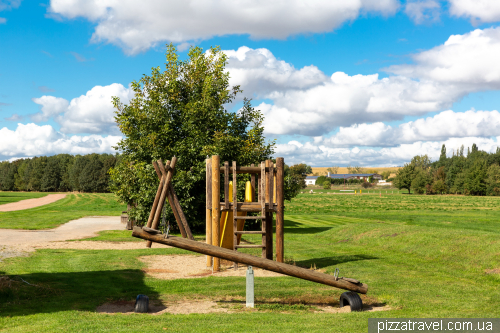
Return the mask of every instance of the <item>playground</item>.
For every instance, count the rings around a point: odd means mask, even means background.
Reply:
[[[51,204],[21,211],[0,213],[0,221],[22,220],[22,228],[18,228],[19,233],[32,234],[34,228],[51,235],[55,219],[63,226],[79,219],[78,215],[97,216],[114,212],[117,225],[123,229],[98,231],[78,240],[63,240],[52,242],[53,248],[37,248],[20,256],[5,258],[0,260],[0,328],[10,331],[53,331],[63,326],[74,331],[103,331],[112,327],[117,331],[155,330],[208,332],[225,330],[246,331],[250,324],[270,332],[324,331],[324,327],[331,327],[333,332],[366,332],[367,318],[380,317],[495,317],[498,306],[498,271],[500,200],[495,197],[435,196],[411,195],[326,195],[326,190],[320,194],[303,193],[291,202],[287,202],[284,218],[284,263],[330,275],[339,267],[341,275],[359,279],[369,286],[368,294],[361,296],[364,305],[384,311],[330,312],[339,309],[338,301],[343,290],[287,276],[259,276],[256,268],[255,288],[256,308],[245,308],[245,277],[234,273],[231,261],[221,261],[221,271],[213,274],[206,268],[206,256],[156,243],[150,248],[145,248],[145,241],[131,237],[131,231],[124,230],[118,216],[125,207],[113,204],[111,195],[90,194],[80,197],[74,194]],[[131,314],[137,294],[149,295],[155,314]],[[242,235],[243,244],[262,245],[262,234]],[[242,248],[237,251],[261,258],[263,248]],[[205,275],[187,278],[171,276],[184,274],[189,275],[205,271]],[[195,241],[204,242],[205,235],[194,234]],[[482,299],[489,303],[485,306],[469,299]],[[168,262],[177,256],[185,261]],[[194,271],[195,261],[201,267]],[[243,274],[246,267],[238,267]]]

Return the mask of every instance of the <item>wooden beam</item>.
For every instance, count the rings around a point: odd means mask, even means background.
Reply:
[[[166,238],[162,235],[148,233],[139,227],[134,227],[132,236],[150,241],[152,241],[186,250],[208,255],[218,258],[240,263],[299,278],[306,280],[331,286],[342,289],[356,292],[366,294],[369,287],[365,284],[355,284],[342,279],[336,280],[333,276],[308,269],[257,257],[247,254],[222,248],[191,240],[173,236]]]
[[[150,228],[152,224],[156,210],[159,201],[162,193],[164,180],[159,169],[157,162],[153,161],[153,165],[160,181],[155,198],[146,226]]]
[[[284,160],[281,156],[276,159],[276,166],[277,170],[276,177],[276,199],[277,203],[276,222],[276,261],[283,263],[284,261]]]
[[[260,167],[261,166],[254,167],[256,166],[247,167],[237,166],[236,169],[236,173],[239,174],[261,174],[262,170]],[[229,172],[232,173],[234,169],[231,166]],[[224,169],[220,169],[220,173],[224,173]],[[266,167],[266,172],[268,172],[268,170]]]
[[[212,190],[212,244],[218,246],[220,243],[220,178],[220,159],[218,155],[212,155],[212,185],[211,183]],[[220,259],[217,257],[213,259],[213,271],[220,271]]]
[[[266,227],[265,232],[266,230],[266,246],[265,250],[266,254],[265,258],[272,260],[273,258],[273,212],[266,212],[266,224],[265,222]],[[266,160],[266,166],[268,169],[266,176],[267,186],[267,190],[268,194],[267,195],[268,202],[272,207],[274,195],[273,191],[274,189],[274,167],[273,169],[274,163],[270,160]]]
[[[211,211],[212,207],[211,188],[212,178],[211,163],[211,159],[207,157],[206,162],[206,243],[212,246],[212,220]],[[207,255],[206,260],[207,258],[206,267],[212,267],[212,257]]]

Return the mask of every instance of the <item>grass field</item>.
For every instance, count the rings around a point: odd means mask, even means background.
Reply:
[[[91,194],[70,194],[63,199],[50,204],[30,209],[10,212],[0,212],[0,228],[21,229],[37,230],[53,228],[72,220],[87,216],[99,215],[102,216],[116,216],[120,215],[122,211],[126,209],[126,205],[118,203],[114,195],[109,193]]]
[[[339,267],[340,275],[359,279],[370,286],[368,294],[362,301],[371,304],[385,304],[391,307],[391,311],[329,314],[313,312],[313,302],[337,302],[341,290],[289,277],[275,278],[256,278],[255,294],[258,306],[256,311],[241,310],[235,314],[147,315],[108,315],[95,313],[96,306],[111,300],[133,300],[137,294],[143,293],[154,299],[168,300],[209,298],[238,309],[245,294],[245,279],[232,277],[164,281],[150,277],[143,272],[144,265],[137,257],[152,254],[170,254],[189,253],[178,249],[108,250],[40,250],[28,257],[9,258],[0,263],[0,275],[7,274],[13,281],[10,288],[0,285],[0,329],[16,332],[46,332],[63,329],[68,331],[107,332],[165,331],[170,332],[238,332],[258,331],[281,332],[367,332],[367,319],[377,317],[421,318],[432,317],[464,317],[487,318],[498,317],[500,270],[500,198],[488,197],[393,195],[337,195],[323,194],[301,194],[291,203],[287,203],[285,217],[285,256],[287,261],[307,268],[314,266],[330,274]],[[125,237],[129,231],[104,232],[94,240],[111,240]],[[246,236],[247,241],[258,243],[259,238]],[[88,208],[98,210],[95,202]]]
[[[43,197],[48,195],[50,193],[32,192],[8,192],[0,191],[0,205],[16,202],[27,199],[38,198]]]

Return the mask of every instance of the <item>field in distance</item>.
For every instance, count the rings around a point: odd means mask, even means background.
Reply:
[[[363,170],[367,173],[376,173],[380,174],[385,171],[391,171],[391,177],[395,176],[396,172],[399,168],[400,167],[363,167]],[[326,175],[328,172],[328,167],[312,167],[313,174],[308,174],[311,175]],[[348,171],[347,167],[339,167],[337,174],[346,174],[349,172]]]

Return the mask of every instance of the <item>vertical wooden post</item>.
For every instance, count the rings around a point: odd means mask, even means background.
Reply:
[[[229,198],[232,194],[233,193],[229,193],[229,162],[227,161],[225,161],[224,166],[224,209],[227,210],[229,209]],[[217,245],[220,246],[220,245],[221,244]]]
[[[273,181],[274,183],[274,172],[273,167],[274,165],[272,161],[268,160],[266,162],[266,166],[268,169],[266,180],[267,184],[266,183],[267,191],[266,196],[266,200],[269,204],[270,211],[266,212],[266,257],[264,257],[268,259],[273,260],[273,214],[272,210],[274,207],[273,201],[274,197],[273,192],[274,186]]]
[[[212,245],[216,246],[220,245],[220,184],[220,159],[218,155],[212,155],[212,185],[211,183],[212,190]],[[213,271],[220,271],[220,259],[214,256],[213,261]]]
[[[211,189],[212,181],[211,159],[207,158],[206,161],[206,242],[208,245],[212,245],[212,217],[211,213],[212,205],[212,187]],[[207,255],[206,257],[207,261],[206,263],[207,267],[212,267],[212,257]]]
[[[277,201],[276,224],[276,261],[283,263],[284,261],[284,160],[282,157],[278,157],[276,161],[277,172],[276,179],[276,197]]]
[[[260,188],[259,190],[261,202],[261,212],[262,220],[261,231],[263,232],[262,237],[262,258],[266,258],[266,237],[268,237],[266,234],[266,201],[267,203],[266,196],[266,164],[263,160],[261,163],[261,171]]]
[[[233,186],[232,190],[233,190],[232,196],[233,208],[233,225],[232,229],[233,245],[233,250],[236,250],[237,241],[238,237],[235,233],[238,229],[237,228],[238,221],[235,219],[238,215],[237,214],[237,184],[236,161],[232,161],[232,168],[233,172],[232,176],[233,180],[232,179]],[[237,270],[238,268],[238,263],[234,261],[234,269]]]
[[[255,177],[256,179],[255,174],[251,174],[251,182],[252,198],[252,202],[255,202],[256,196],[255,190],[256,191],[255,185],[256,187]],[[254,164],[251,164],[251,167],[254,167]]]

